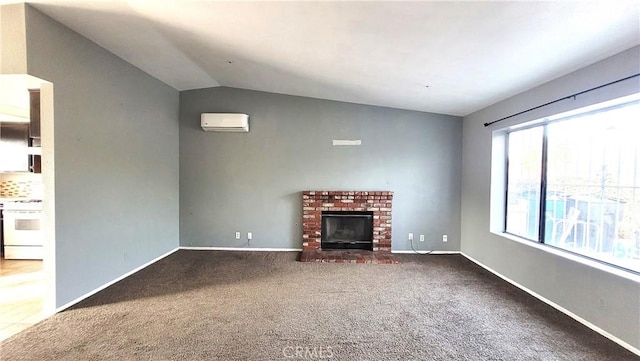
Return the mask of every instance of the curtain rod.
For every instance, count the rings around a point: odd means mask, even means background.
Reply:
[[[488,123],[484,123],[484,126],[487,127],[491,125],[513,117],[535,110],[558,102],[569,99],[574,98],[577,96],[605,87],[624,81],[640,76],[640,73],[639,73],[620,79],[598,86],[564,97],[546,103],[514,114],[510,115]]]

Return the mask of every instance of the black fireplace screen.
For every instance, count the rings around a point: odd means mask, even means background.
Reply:
[[[335,211],[326,211],[322,213],[321,249],[358,249],[373,250],[373,212]]]

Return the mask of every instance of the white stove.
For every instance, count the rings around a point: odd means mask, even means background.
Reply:
[[[42,222],[42,200],[12,200],[3,202],[3,208],[4,254],[4,259],[42,259],[43,251],[43,234],[41,226]]]
[[[4,210],[31,210],[42,211],[43,207],[42,200],[25,199],[27,200],[18,200],[4,201],[3,206]]]

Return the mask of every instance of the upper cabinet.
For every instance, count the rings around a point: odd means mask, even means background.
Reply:
[[[30,170],[30,160],[28,154],[28,134],[29,128],[28,124],[20,123],[0,123],[0,171],[7,172],[26,172]]]
[[[23,104],[21,108],[19,103],[14,103],[6,102],[0,110],[3,110],[0,117],[0,172],[24,172],[41,173],[41,143],[40,139],[41,135],[40,116],[40,89],[29,89],[28,93],[29,97],[29,117],[26,119],[26,103]],[[22,90],[25,97],[23,98],[26,102],[27,89]],[[20,115],[24,110],[24,116]],[[7,100],[3,98],[0,101]]]
[[[40,89],[29,89],[30,103],[30,124],[29,137],[39,139],[41,135],[40,116]]]
[[[30,149],[40,149],[41,145],[40,136],[41,138],[41,123],[40,100],[40,89],[29,89],[30,105],[29,142]],[[35,173],[41,173],[41,152],[29,152],[29,171]]]

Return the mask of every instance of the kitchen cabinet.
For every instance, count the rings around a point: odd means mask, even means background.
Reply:
[[[41,147],[41,123],[40,100],[40,89],[29,89],[30,105],[30,112],[29,135],[29,146],[32,149],[36,149]],[[41,173],[41,155],[30,152],[29,155],[29,171],[35,173]]]
[[[28,152],[29,141],[28,134],[29,125],[20,123],[0,123],[0,171],[9,172],[28,172],[30,163]]]
[[[41,154],[34,154],[34,149],[39,149],[39,138],[34,146],[34,139],[30,139],[28,135],[29,131],[29,124],[21,123],[0,123],[0,172],[24,172],[41,173]]]
[[[41,135],[40,108],[40,89],[29,89],[29,123],[0,122],[0,172],[24,172],[41,173],[41,143],[40,139]]]
[[[31,154],[29,159],[29,171],[33,173],[40,173],[42,172],[41,165],[41,155],[35,155]]]
[[[40,108],[40,89],[29,89],[30,105],[30,118],[29,137],[39,139],[41,136],[41,131]]]

